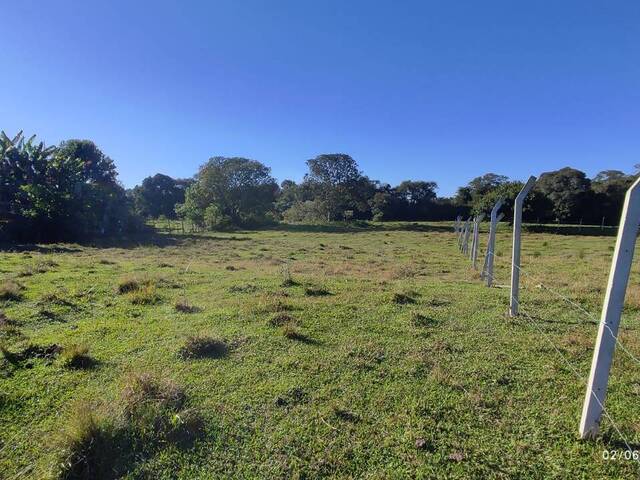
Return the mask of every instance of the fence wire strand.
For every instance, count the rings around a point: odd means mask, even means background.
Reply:
[[[538,323],[527,311],[523,309],[519,300],[513,297],[510,292],[509,296],[519,305],[519,311],[525,315],[528,318],[538,331],[553,348],[563,361],[576,376],[581,383],[583,383],[586,388],[589,388],[587,381],[579,372],[575,366],[571,363],[551,339],[549,335],[545,333]],[[632,452],[633,450],[630,444],[603,404],[598,398],[593,389],[589,389],[591,394],[602,409],[603,413],[620,437],[627,448],[628,451]],[[491,277],[492,281],[496,280],[496,276],[487,272],[485,273]],[[635,460],[640,466],[640,459]]]

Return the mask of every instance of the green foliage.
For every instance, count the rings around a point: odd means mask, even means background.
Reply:
[[[12,237],[27,240],[49,241],[59,239],[75,239],[92,235],[116,233],[131,230],[139,225],[130,213],[124,189],[116,182],[116,173],[113,161],[104,155],[92,142],[85,140],[71,140],[61,143],[59,147],[45,147],[43,142],[35,143],[35,136],[27,139],[21,133],[10,139],[3,131],[0,135],[0,178],[4,179],[0,186],[0,219],[6,222],[5,233]]]
[[[187,189],[184,203],[175,207],[178,215],[191,221],[197,225],[214,229],[226,228],[230,226],[243,226],[259,224],[267,221],[267,214],[273,207],[278,189],[277,184],[270,174],[270,169],[259,162],[242,158],[213,157],[201,168],[195,179],[195,183]]]
[[[191,180],[174,179],[166,175],[158,173],[143,180],[141,185],[135,187],[132,192],[135,208],[137,213],[147,218],[158,218],[161,216],[168,218],[176,218],[176,212],[175,208],[177,204],[184,203],[185,197],[185,191],[192,182]]]

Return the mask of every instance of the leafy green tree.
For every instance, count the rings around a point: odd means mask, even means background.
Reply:
[[[306,189],[312,193],[313,198],[328,221],[343,219],[346,211],[353,211],[355,218],[361,218],[370,216],[369,200],[375,193],[375,184],[361,173],[355,160],[347,154],[323,154],[307,161],[309,172],[305,177],[303,184]]]
[[[135,187],[132,192],[136,211],[141,215],[148,218],[157,218],[163,215],[167,218],[176,218],[175,206],[179,203],[184,203],[185,191],[191,182],[190,180],[173,179],[169,176],[158,173],[143,180],[141,185]]]
[[[74,140],[62,143],[59,147],[45,147],[43,142],[35,143],[35,136],[27,139],[21,133],[10,139],[3,131],[0,135],[0,170],[2,181],[0,185],[0,217],[5,219],[7,230],[11,236],[25,240],[45,241],[63,239],[75,239],[89,235],[113,233],[134,227],[136,223],[130,213],[124,190],[116,181],[116,174],[112,161],[90,142]]]
[[[546,196],[550,201],[552,205],[552,212],[555,221],[566,222],[576,222],[592,214],[590,210],[593,206],[591,184],[590,180],[586,176],[584,172],[568,167],[555,171],[542,173],[534,189]]]
[[[619,221],[620,216],[626,192],[636,178],[634,175],[628,175],[618,170],[606,170],[598,173],[593,179],[591,183],[592,188],[595,194],[595,202],[597,206],[598,216],[595,220],[598,221],[604,217],[605,223],[616,225]]]
[[[195,178],[194,184],[189,187],[186,192],[184,205],[177,206],[177,211],[191,219],[198,224],[204,226],[205,220],[215,218],[221,224],[230,224],[238,226],[249,225],[263,222],[267,220],[267,213],[272,211],[278,189],[278,185],[270,173],[270,169],[258,161],[241,158],[214,157],[201,167]],[[215,206],[216,215],[204,214],[211,205]]]

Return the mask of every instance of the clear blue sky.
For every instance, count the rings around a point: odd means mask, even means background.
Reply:
[[[320,153],[342,152],[351,154],[370,177],[394,184],[405,179],[437,180],[441,195],[447,195],[473,177],[489,171],[518,178],[569,165],[593,175],[604,168],[630,171],[640,160],[640,1],[593,0],[319,1],[237,0],[153,2],[0,0],[1,23],[0,128],[11,134],[21,129],[51,144],[67,138],[90,138],[116,161],[122,182],[130,187],[156,171],[179,177],[191,176],[210,155],[245,156],[267,163],[276,178],[300,180],[306,171],[304,161]]]

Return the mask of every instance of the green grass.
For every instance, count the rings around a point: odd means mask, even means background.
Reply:
[[[4,477],[45,478],[60,476],[60,464],[89,447],[96,464],[111,465],[116,457],[124,478],[477,478],[620,478],[637,476],[638,463],[623,460],[603,461],[601,451],[625,448],[611,423],[604,419],[602,438],[587,443],[576,438],[585,387],[565,362],[587,377],[597,327],[591,318],[551,293],[561,293],[598,318],[615,238],[527,233],[523,235],[521,308],[532,317],[507,318],[510,233],[502,226],[497,235],[496,288],[486,288],[459,252],[449,224],[396,224],[368,226],[292,226],[262,231],[160,235],[89,245],[64,244],[0,250],[0,282],[13,293],[0,298],[3,319],[0,339],[6,355],[0,355],[0,471]],[[638,364],[619,348],[613,366],[606,409],[634,448],[640,449]],[[162,404],[131,417],[131,378],[157,378],[183,392],[185,400],[168,408]],[[639,356],[640,271],[634,266],[620,336],[626,348]],[[175,441],[173,432],[183,423],[199,433],[187,442]],[[69,359],[90,355],[92,368],[69,368]]]

